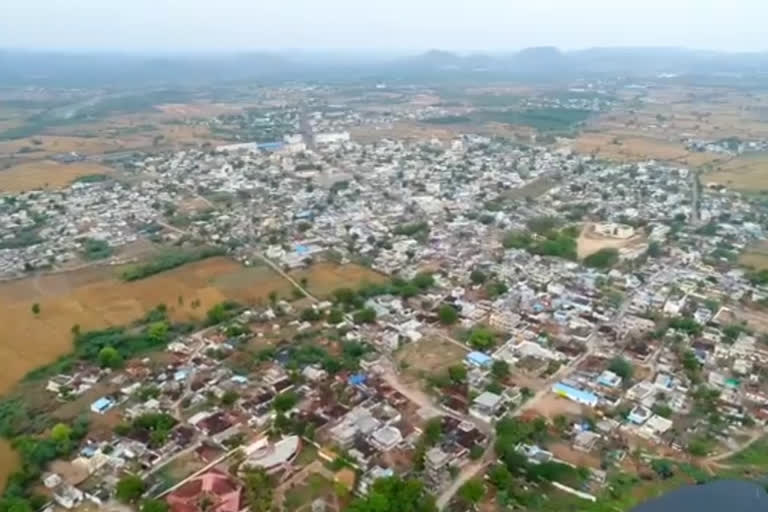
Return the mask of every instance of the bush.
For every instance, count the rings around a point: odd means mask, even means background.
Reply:
[[[584,258],[583,262],[586,266],[594,268],[609,268],[615,265],[619,260],[619,251],[614,248],[604,248]]]
[[[158,273],[178,267],[185,264],[205,259],[211,257],[224,255],[227,252],[221,248],[205,248],[191,251],[175,251],[158,256],[155,260],[147,263],[134,266],[123,272],[121,276],[124,281],[132,281],[142,279]]]
[[[116,488],[116,496],[118,500],[124,503],[135,503],[142,495],[145,489],[145,485],[141,478],[135,475],[126,475],[118,481]]]

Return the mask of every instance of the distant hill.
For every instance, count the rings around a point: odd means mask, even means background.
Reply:
[[[598,73],[641,75],[660,73],[702,74],[733,73],[768,73],[768,53],[723,53],[675,48],[595,48],[565,52],[550,46],[528,48],[512,53],[481,53],[463,54],[436,49],[421,54],[404,57],[383,57],[381,53],[341,52],[284,51],[279,53],[258,52],[211,55],[162,55],[88,54],[0,50],[0,86],[29,85],[82,87],[87,86],[116,86],[128,88],[139,85],[175,85],[229,81],[302,79],[315,80],[353,80],[365,77],[375,77],[383,80],[399,78],[416,80],[443,76],[449,79],[474,76],[478,73],[488,73],[495,78],[518,75],[544,75]]]

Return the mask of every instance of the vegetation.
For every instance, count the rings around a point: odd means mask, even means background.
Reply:
[[[583,262],[586,266],[590,267],[603,269],[613,267],[619,260],[619,251],[614,248],[603,248],[592,254],[591,254],[584,258]]]
[[[445,304],[440,307],[438,311],[438,315],[440,322],[444,325],[453,325],[458,319],[458,314],[456,310],[452,305]]]
[[[126,281],[133,281],[145,278],[186,264],[208,258],[225,254],[225,250],[221,248],[209,248],[211,247],[194,250],[174,251],[160,255],[150,262],[134,266],[126,270],[121,274],[121,278]]]
[[[124,503],[136,503],[145,490],[145,485],[141,478],[136,475],[129,474],[121,478],[118,482],[116,488],[116,495],[117,499]]]
[[[470,345],[479,350],[485,350],[494,346],[495,342],[495,335],[489,329],[482,327],[476,327],[470,331],[468,341]]]
[[[106,241],[88,238],[84,241],[83,248],[83,255],[86,260],[91,260],[91,261],[109,258],[113,252],[112,248]]]
[[[632,364],[627,360],[621,357],[615,357],[611,362],[608,367],[608,369],[620,377],[625,380],[631,379],[634,370]]]
[[[348,512],[436,512],[437,508],[432,497],[425,491],[421,482],[417,480],[403,480],[397,476],[378,480],[373,485],[371,491],[367,496],[359,498],[351,503]]]
[[[243,478],[244,484],[245,498],[248,505],[248,509],[253,512],[266,512],[270,510],[272,502],[273,487],[269,479],[269,477],[263,469],[248,469],[245,473]]]

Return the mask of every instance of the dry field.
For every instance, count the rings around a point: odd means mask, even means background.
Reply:
[[[757,270],[768,269],[768,242],[764,241],[747,249],[739,258],[739,263],[747,267]]]
[[[6,392],[29,371],[50,362],[71,349],[71,327],[78,323],[84,330],[124,324],[134,321],[159,304],[167,304],[172,319],[179,321],[201,318],[210,307],[225,300],[233,300],[246,304],[265,303],[270,292],[275,290],[282,297],[291,297],[291,284],[266,267],[245,268],[229,258],[217,257],[194,263],[140,280],[126,283],[118,279],[114,267],[90,267],[79,270],[0,283],[0,361],[3,371],[0,377],[0,394]],[[319,264],[306,271],[310,289],[321,295],[341,286],[357,287],[362,281],[382,279],[379,274],[354,265],[340,267],[330,264]],[[40,303],[41,312],[37,318],[31,312],[32,303]],[[192,301],[200,301],[200,307],[192,308]]]
[[[101,174],[107,174],[111,172],[110,168],[91,162],[78,162],[70,164],[63,164],[53,161],[45,160],[20,164],[0,171],[0,193],[14,193],[38,189],[59,188],[67,186],[80,177],[88,175]]]
[[[426,337],[420,341],[407,344],[397,352],[397,362],[406,363],[408,367],[404,372],[408,380],[415,382],[420,381],[424,375],[431,374],[435,375],[445,372],[449,367],[462,362],[469,350],[437,337]]]
[[[19,460],[18,454],[12,449],[9,442],[3,439],[0,439],[0,486],[5,487],[6,480],[10,474],[18,468]]]
[[[559,396],[553,393],[548,393],[538,401],[533,409],[537,414],[545,417],[551,420],[557,416],[562,414],[570,416],[577,416],[582,414],[582,406],[579,404],[566,398]]]
[[[600,133],[583,133],[571,142],[571,147],[576,151],[581,153],[594,154],[605,159],[623,161],[637,161],[650,159],[667,160],[677,160],[686,158],[689,153],[682,144],[641,136],[625,136],[610,132],[602,132]]]
[[[619,249],[635,245],[643,242],[645,238],[641,235],[636,235],[627,239],[621,239],[601,236],[595,233],[593,224],[587,224],[583,229],[577,241],[577,252],[578,258],[582,259],[604,248],[612,248]]]
[[[722,185],[735,190],[746,191],[757,191],[768,190],[768,154],[754,154],[756,155],[742,156],[738,157],[723,164],[715,166],[715,170],[701,176],[702,183],[706,185],[711,183]]]

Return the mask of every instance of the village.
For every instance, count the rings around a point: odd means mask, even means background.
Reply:
[[[80,408],[70,421],[52,425],[48,434],[58,447],[37,474],[22,480],[48,510],[100,510],[129,505],[148,511],[339,510],[368,495],[383,477],[419,479],[441,509],[466,510],[483,500],[491,486],[497,499],[524,505],[546,498],[534,489],[546,486],[586,503],[597,502],[617,473],[666,475],[685,462],[715,473],[726,458],[765,436],[768,419],[768,275],[738,267],[739,253],[765,238],[766,209],[755,197],[705,185],[686,165],[657,162],[612,163],[573,150],[468,133],[452,139],[356,141],[347,129],[362,122],[359,116],[289,109],[281,118],[219,118],[213,124],[243,123],[272,139],[127,157],[121,179],[86,179],[60,190],[37,190],[1,197],[0,276],[12,280],[33,271],[126,263],[122,249],[145,239],[178,252],[143,272],[158,272],[213,255],[225,255],[248,267],[265,265],[291,283],[295,293],[256,304],[220,304],[208,311],[206,324],[179,327],[171,320],[163,303],[136,326],[152,350],[120,353],[129,331],[74,332],[80,357],[45,378],[47,399],[61,407]],[[288,273],[320,262],[357,263],[380,273],[382,280],[317,296]],[[418,108],[407,115],[426,118],[437,112]],[[584,101],[571,107],[602,109],[602,103]]]

